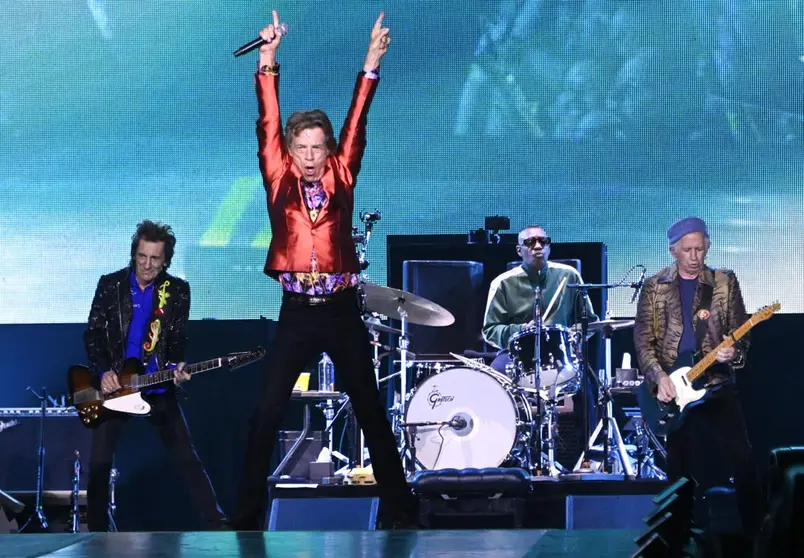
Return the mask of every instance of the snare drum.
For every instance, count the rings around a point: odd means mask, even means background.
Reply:
[[[538,374],[539,386],[542,392],[555,387],[556,392],[566,393],[578,391],[580,365],[579,361],[578,334],[566,327],[557,325],[550,325],[541,327],[540,338],[540,370],[535,370],[535,351],[537,328],[527,328],[514,335],[507,346],[513,367],[513,380],[523,389],[532,393],[536,393],[536,374]]]
[[[425,469],[496,467],[515,456],[533,423],[532,407],[520,389],[516,390],[509,379],[501,374],[454,366],[428,378],[411,392],[405,416],[405,423],[449,421],[460,417],[466,424],[460,428],[444,425],[407,427],[417,462]]]

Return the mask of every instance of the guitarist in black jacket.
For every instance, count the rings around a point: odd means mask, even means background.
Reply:
[[[667,232],[671,253],[676,261],[646,281],[638,303],[634,335],[636,353],[650,391],[659,401],[668,402],[676,398],[676,388],[668,375],[680,367],[690,366],[717,347],[723,339],[746,321],[747,317],[738,281],[733,271],[708,268],[704,262],[711,243],[705,221],[691,216],[674,223]],[[680,427],[666,435],[667,472],[670,482],[682,477],[693,478],[699,484],[699,493],[712,486],[728,486],[733,477],[745,531],[748,535],[756,530],[759,518],[760,493],[743,414],[735,389],[734,371],[744,365],[748,344],[745,337],[734,345],[717,351],[715,364],[703,375],[703,385],[714,394],[712,398],[689,408]]]
[[[96,379],[95,387],[107,395],[121,389],[116,375],[125,359],[134,357],[140,360],[146,373],[176,365],[174,384],[191,378],[184,370],[184,354],[187,342],[186,328],[190,307],[190,289],[187,282],[166,273],[174,253],[176,240],[170,226],[147,220],[139,223],[132,238],[130,266],[100,278],[95,293],[84,337],[90,371]],[[216,495],[195,449],[172,385],[167,388],[154,388],[144,393],[152,408],[148,419],[156,428],[169,453],[187,479],[191,494],[207,529],[221,529],[226,527],[226,518],[218,505]],[[108,531],[109,476],[117,443],[128,415],[112,412],[93,432],[87,495],[88,526],[91,531]]]

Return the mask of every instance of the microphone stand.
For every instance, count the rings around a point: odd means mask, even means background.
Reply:
[[[367,270],[370,265],[367,255],[367,250],[373,230],[374,224],[381,219],[381,214],[379,210],[376,210],[372,213],[363,210],[359,216],[364,225],[364,233],[358,243],[358,259],[361,272],[361,280],[368,280]],[[357,421],[354,419],[354,425],[353,435],[358,438],[356,443],[358,455],[355,465],[365,466],[365,437],[362,429],[357,426]],[[378,341],[379,333],[375,331],[371,331],[374,342],[374,360],[373,360],[376,384],[379,390],[379,369],[380,365]],[[365,294],[361,293],[361,313],[365,313],[366,306],[365,301]],[[356,232],[358,228],[354,227],[352,231]],[[352,411],[351,416],[355,416]]]
[[[41,405],[38,455],[37,476],[36,503],[34,511],[22,527],[17,530],[22,533],[36,516],[42,529],[46,531],[48,528],[48,523],[44,513],[42,500],[43,496],[44,468],[45,449],[44,442],[44,423],[46,415],[47,399],[47,388],[43,386],[41,396],[35,392],[31,387],[27,388],[32,394],[40,400]]]
[[[591,376],[599,394],[601,390],[601,384],[598,377],[590,371],[588,349],[588,341],[587,337],[589,320],[590,320],[586,302],[588,299],[588,290],[594,285],[588,284],[581,285],[567,285],[579,288],[579,292],[581,299],[582,310],[581,314],[582,364],[583,373],[581,378],[582,384],[581,388],[583,411],[583,427],[584,437],[588,436],[590,431],[589,424],[589,415],[588,392],[585,378]],[[608,455],[607,452],[608,425],[606,420],[604,428],[604,455]],[[606,459],[604,459],[603,472],[606,472],[605,467],[605,463]],[[592,443],[587,443],[587,452]]]
[[[71,504],[71,523],[70,527],[72,533],[78,533],[80,530],[80,481],[81,469],[80,452],[77,450],[74,451],[74,459],[72,483]]]
[[[544,417],[543,411],[545,407],[541,394],[541,345],[542,323],[541,298],[541,287],[537,284],[534,290],[533,315],[536,331],[534,335],[534,350],[533,369],[537,402],[538,426],[535,431],[535,440],[537,455],[537,464],[536,475],[540,474],[544,467],[543,450],[542,424]],[[550,432],[548,432],[548,439],[550,436]]]
[[[117,505],[116,507],[115,491],[117,479],[119,478],[119,472],[115,464],[115,459],[113,459],[112,468],[109,475],[109,484],[108,488],[109,492],[109,502],[107,508],[107,515],[109,526],[109,532],[117,532],[118,530],[116,525],[115,516]]]

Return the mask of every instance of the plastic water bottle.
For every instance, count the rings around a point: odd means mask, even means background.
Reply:
[[[318,371],[319,391],[327,391],[334,392],[335,388],[334,365],[332,361],[329,357],[326,352],[324,352],[321,359],[318,364]]]

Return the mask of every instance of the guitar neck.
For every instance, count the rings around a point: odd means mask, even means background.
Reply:
[[[711,365],[715,363],[717,352],[722,349],[728,348],[732,346],[747,333],[754,325],[753,317],[742,325],[703,358],[685,374],[689,382],[693,382],[703,374]]]
[[[147,387],[166,382],[172,381],[174,377],[174,369],[169,368],[152,373],[139,375],[137,379],[137,388]],[[216,358],[185,366],[184,372],[191,375],[202,372],[222,367],[223,365],[223,358]]]

